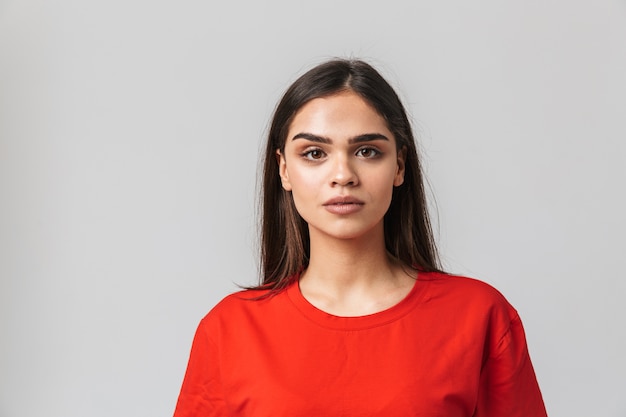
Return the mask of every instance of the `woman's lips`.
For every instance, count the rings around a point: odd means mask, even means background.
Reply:
[[[324,208],[330,213],[343,215],[347,214],[351,214],[361,210],[365,204],[361,201],[353,197],[345,196],[341,196],[332,198],[323,204]]]

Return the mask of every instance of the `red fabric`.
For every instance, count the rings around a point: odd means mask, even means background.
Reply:
[[[336,317],[320,311],[306,301],[295,284],[273,297],[261,300],[249,300],[263,293],[250,291],[236,293],[225,298],[201,321],[193,343],[189,362],[174,417],[230,416],[278,417],[393,416],[498,417],[545,417],[546,413],[528,353],[523,328],[516,312],[499,292],[486,284],[472,279],[432,273],[421,273],[413,289],[403,301],[387,310],[363,317]]]

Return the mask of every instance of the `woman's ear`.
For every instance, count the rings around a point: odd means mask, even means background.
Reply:
[[[279,173],[283,189],[290,192],[292,188],[289,179],[288,171],[287,170],[285,157],[278,148],[276,151],[276,156],[277,162],[279,166]]]
[[[406,159],[407,149],[404,145],[397,153],[397,171],[394,180],[394,186],[399,186],[403,184],[405,171]]]

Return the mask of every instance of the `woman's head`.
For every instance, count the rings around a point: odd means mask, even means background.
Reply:
[[[394,188],[391,204],[384,218],[385,243],[388,251],[404,263],[425,271],[440,270],[427,211],[422,175],[413,135],[405,110],[394,90],[375,69],[363,61],[337,59],[318,65],[297,79],[286,91],[276,109],[270,127],[265,153],[262,189],[261,238],[261,255],[263,283],[279,290],[288,284],[288,278],[308,265],[309,239],[307,224],[297,212],[291,194],[282,187],[276,155],[277,151],[284,152],[288,131],[295,116],[301,108],[312,100],[330,96],[347,91],[354,92],[374,108],[385,121],[389,130],[394,135],[397,151],[406,152],[404,181],[402,185]]]

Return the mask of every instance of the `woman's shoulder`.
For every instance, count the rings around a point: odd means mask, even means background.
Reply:
[[[234,292],[225,296],[204,316],[201,322],[201,326],[220,325],[227,321],[232,322],[245,318],[250,319],[261,316],[264,314],[269,314],[269,310],[277,308],[282,302],[282,293],[285,291],[273,293],[270,289],[246,289]]]
[[[491,352],[496,352],[504,337],[514,331],[516,339],[524,340],[523,331],[518,313],[501,292],[491,285],[478,279],[458,275],[434,273],[422,276],[426,288],[427,296],[423,305],[438,318],[475,329],[483,329],[477,332],[483,335],[488,344]]]
[[[421,280],[428,285],[429,300],[438,300],[450,303],[452,307],[491,310],[496,309],[507,313],[507,315],[515,316],[517,313],[510,303],[500,291],[490,284],[477,278],[445,273],[434,272],[432,273],[423,273],[418,276],[418,280]]]
[[[467,276],[450,273],[440,272],[420,272],[418,275],[418,280],[431,283],[439,287],[454,291],[469,291],[473,294],[481,295],[498,298],[503,296],[495,287],[481,279]]]

